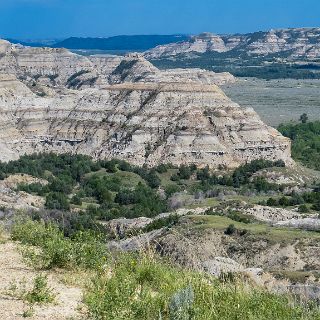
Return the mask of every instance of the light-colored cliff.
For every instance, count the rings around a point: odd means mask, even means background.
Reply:
[[[0,77],[0,160],[8,160],[18,158],[21,154],[45,151],[66,152],[76,152],[90,155],[96,158],[120,158],[139,165],[146,164],[151,166],[161,163],[208,165],[212,167],[224,165],[233,167],[250,160],[259,158],[280,159],[290,163],[290,142],[276,131],[263,123],[252,109],[244,109],[230,100],[215,83],[234,80],[229,74],[204,73],[200,70],[174,70],[160,71],[140,57],[93,57],[87,58],[74,55],[64,50],[17,48],[7,43],[1,42],[6,51],[0,58],[2,73]],[[83,77],[89,73],[96,76],[97,80],[89,83]],[[54,71],[59,76],[44,83],[44,79]],[[25,49],[28,53],[22,53],[23,58],[17,58]],[[37,58],[37,49],[43,62]],[[75,81],[74,85],[70,85],[70,81]],[[14,55],[11,50],[18,50]],[[16,55],[15,61],[10,60]],[[41,72],[41,76],[34,75]]]
[[[232,51],[239,53],[239,54],[244,52],[249,55],[255,55],[266,56],[270,54],[281,53],[288,59],[294,59],[301,58],[309,60],[320,58],[320,28],[298,28],[296,29],[287,29],[271,30],[267,32],[258,32],[241,35],[222,35],[220,36],[209,33],[200,34],[191,38],[190,40],[166,45],[159,46],[153,49],[147,51],[144,55],[147,59],[155,59],[168,57],[193,52],[199,53],[212,52],[222,53]]]

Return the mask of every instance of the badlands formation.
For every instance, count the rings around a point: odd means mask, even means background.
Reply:
[[[263,123],[253,109],[242,108],[228,98],[218,86],[235,79],[228,73],[221,74],[197,69],[180,69],[161,71],[137,54],[125,57],[113,56],[79,56],[64,49],[32,48],[14,45],[6,41],[0,41],[0,160],[7,161],[17,158],[21,155],[37,152],[71,152],[91,155],[95,158],[121,158],[139,166],[145,164],[152,166],[160,163],[187,164],[194,163],[200,166],[216,167],[220,165],[234,167],[251,160],[259,158],[274,160],[281,159],[290,164],[290,141],[282,136],[279,132]]]
[[[296,28],[294,29],[287,29],[271,30],[267,32],[257,32],[246,34],[224,35],[217,35],[210,33],[204,33],[190,38],[190,40],[158,46],[146,52],[144,56],[148,59],[155,59],[173,56],[180,54],[193,52],[200,53],[212,52],[221,53],[232,52],[236,57],[242,54],[264,56],[279,54],[283,54],[286,59],[291,60],[302,58],[307,60],[320,59],[320,28]]]

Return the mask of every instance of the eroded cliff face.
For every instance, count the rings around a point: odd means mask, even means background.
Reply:
[[[146,164],[151,166],[161,163],[208,165],[214,167],[221,165],[233,167],[256,158],[281,159],[290,164],[290,141],[282,136],[276,130],[266,126],[252,109],[244,109],[230,100],[214,82],[233,81],[233,77],[227,74],[219,75],[209,72],[204,73],[200,70],[160,71],[140,57],[80,57],[64,50],[44,49],[47,53],[42,57],[43,49],[18,48],[7,43],[2,44],[0,59],[0,133],[0,159],[6,161],[17,158],[22,154],[37,152],[74,152],[91,155],[96,158],[121,158],[138,165]],[[87,81],[89,75],[95,75],[96,81]],[[52,80],[48,77],[53,71],[57,76]],[[22,53],[23,58],[17,58],[25,49],[29,54]],[[7,47],[5,55],[3,47]]]
[[[248,34],[226,35],[219,36],[209,33],[204,33],[194,37],[186,41],[159,46],[146,52],[144,56],[148,59],[155,59],[173,56],[180,54],[194,52],[198,53],[213,52],[222,53],[232,51],[239,54],[244,53],[251,55],[258,55],[266,56],[271,54],[280,53],[284,54],[287,59],[293,59],[302,58],[310,60],[320,58],[320,28],[298,28],[294,29],[287,29],[271,30],[267,32],[257,32]]]

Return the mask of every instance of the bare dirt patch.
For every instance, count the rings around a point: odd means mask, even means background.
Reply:
[[[0,317],[1,319],[12,320],[25,319],[22,314],[30,308],[27,303],[15,297],[8,295],[8,288],[14,284],[25,283],[26,287],[30,288],[34,279],[40,273],[24,263],[21,255],[18,249],[18,244],[10,242],[0,243]],[[55,302],[47,305],[36,305],[33,307],[34,313],[28,318],[34,320],[46,320],[79,319],[81,316],[79,310],[81,306],[82,294],[81,288],[66,286],[59,281],[54,273],[48,272],[44,272],[48,277],[48,282],[49,286],[53,291],[55,295]]]

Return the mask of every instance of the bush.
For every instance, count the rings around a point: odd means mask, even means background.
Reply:
[[[52,290],[48,285],[48,281],[47,276],[39,274],[35,277],[33,281],[33,285],[31,289],[27,290],[26,282],[25,280],[18,283],[12,282],[10,286],[6,291],[6,295],[13,297],[16,299],[25,301],[30,305],[30,309],[25,313],[30,315],[29,316],[33,315],[32,308],[34,304],[48,304],[54,302],[55,298],[55,295]]]
[[[82,201],[80,197],[78,195],[74,195],[71,200],[71,203],[75,205],[81,206],[82,205]]]
[[[32,212],[30,216],[34,221],[44,221],[46,225],[52,224],[53,223],[59,227],[60,231],[62,231],[64,235],[68,237],[72,237],[76,233],[80,231],[84,231],[89,230],[98,234],[104,235],[106,232],[105,228],[102,224],[96,223],[95,218],[99,216],[100,212],[96,210],[95,212],[93,208],[97,208],[95,207],[89,206],[87,212],[74,212],[55,210],[48,210],[42,211]]]
[[[312,207],[313,210],[320,211],[320,199],[317,199],[314,203]]]
[[[155,170],[151,170],[144,179],[145,179],[148,184],[151,188],[157,188],[161,185],[161,181],[158,175],[157,175]]]
[[[66,175],[62,176],[61,175],[59,179],[53,179],[53,181],[48,185],[48,189],[52,192],[67,194],[71,193],[73,186],[73,182],[71,177]]]
[[[122,190],[117,194],[115,198],[115,202],[121,205],[135,205],[130,208],[126,208],[130,211],[126,211],[124,217],[136,217],[141,216],[152,217],[162,212],[165,212],[167,208],[166,201],[160,198],[160,197],[154,190],[147,186],[141,183],[139,183],[134,190]]]
[[[29,184],[18,184],[17,189],[19,191],[23,191],[32,194],[36,194],[42,196],[48,191],[48,187],[43,185],[39,183],[33,183]]]
[[[179,182],[180,178],[178,175],[179,174],[173,174],[170,178],[171,181]]]
[[[233,225],[235,224],[230,224],[224,232],[226,235],[230,235],[234,234],[237,230],[235,226]]]
[[[169,167],[171,167],[165,164],[161,164],[159,165],[155,168],[156,171],[161,174],[162,173],[166,173],[168,170]]]
[[[277,206],[279,204],[277,200],[273,198],[270,198],[268,199],[266,204],[268,205],[266,206]]]
[[[304,204],[303,204],[299,206],[298,211],[301,213],[308,213],[309,212],[309,208]]]
[[[58,192],[51,192],[46,196],[46,200],[45,204],[46,208],[50,209],[65,210],[69,210],[70,208],[69,202],[68,199],[65,194]]]
[[[54,302],[55,298],[55,296],[51,288],[48,287],[48,281],[47,276],[39,275],[34,279],[34,284],[32,290],[26,293],[25,298],[25,300],[31,304],[36,304],[34,303],[42,304],[46,304]]]
[[[251,216],[243,214],[243,213],[235,211],[230,211],[229,213],[228,211],[227,217],[235,221],[243,223],[248,224],[254,221],[254,220]]]
[[[179,216],[176,214],[172,214],[174,215],[169,215],[168,217],[162,218],[157,219],[152,222],[142,229],[143,232],[149,232],[155,230],[160,229],[164,227],[170,228],[175,225],[179,222]]]
[[[112,161],[107,161],[101,162],[101,166],[106,169],[107,172],[111,173],[115,173],[117,171],[116,164],[117,164],[116,161],[110,160]]]
[[[76,233],[72,238],[66,238],[56,225],[52,224],[45,224],[41,222],[27,220],[15,223],[13,226],[11,236],[13,240],[21,241],[22,244],[29,245],[24,248],[23,255],[27,262],[37,268],[43,269],[60,268],[98,268],[104,264],[106,260],[106,250],[105,245],[100,237],[93,233],[88,231]],[[39,250],[34,247],[39,247]]]
[[[260,170],[267,168],[269,168],[280,164],[280,162],[279,161],[273,162],[268,160],[258,159],[259,160],[254,160],[249,163],[248,163],[237,168],[233,173],[232,177],[234,184],[234,186],[238,187],[241,185],[246,184],[250,182],[249,179],[252,175]]]
[[[181,191],[181,187],[175,184],[170,184],[165,187],[165,192],[167,196],[167,197],[171,197],[173,194]]]
[[[193,167],[185,165],[180,165],[179,170],[177,175],[178,175],[180,179],[182,179],[186,180],[190,179],[191,175],[193,171]]]
[[[282,197],[278,200],[279,205],[284,207],[289,206],[290,206],[290,202],[288,198],[284,196]]]

